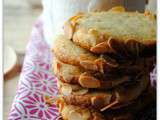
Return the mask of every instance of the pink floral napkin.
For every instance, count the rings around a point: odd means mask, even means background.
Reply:
[[[24,62],[19,82],[17,90],[17,93],[13,102],[9,116],[8,120],[57,120],[59,119],[59,115],[58,110],[54,104],[52,106],[48,106],[45,102],[44,100],[44,96],[48,95],[49,96],[57,95],[58,90],[57,89],[57,81],[53,74],[51,65],[52,63],[53,58],[51,52],[51,50],[49,46],[44,39],[43,32],[43,23],[40,18],[40,20],[38,20],[34,26],[32,31],[31,38],[27,46],[25,59]],[[151,80],[153,85],[155,85],[156,75],[156,68],[151,75]]]
[[[45,41],[43,37],[43,22],[39,19],[34,26],[32,31],[31,38],[27,46],[25,59],[24,62],[19,82],[16,95],[9,115],[9,120],[58,120],[58,116],[59,116],[58,110],[55,105],[49,106],[44,102],[44,96],[47,95],[52,96],[57,94],[57,83],[56,79],[53,75],[52,69],[51,66],[52,60],[52,56],[51,51],[48,45]]]

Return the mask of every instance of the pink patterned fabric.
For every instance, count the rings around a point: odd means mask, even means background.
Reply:
[[[53,75],[51,65],[53,58],[52,53],[51,55],[51,50],[48,45],[44,40],[43,33],[43,23],[40,19],[35,25],[33,28],[32,34],[31,35],[31,39],[28,44],[26,52],[26,56],[24,62],[21,75],[20,78],[16,96],[11,109],[8,120],[57,120],[59,119],[59,115],[58,110],[54,104],[52,106],[48,106],[44,101],[44,96],[47,95],[51,96],[56,95],[58,91],[57,88],[56,78]],[[156,76],[156,70],[155,68],[151,74],[151,82],[153,86],[155,86]]]
[[[59,115],[58,110],[54,104],[52,106],[48,106],[44,101],[44,96],[47,95],[51,96],[56,95],[57,95],[57,83],[56,79],[53,75],[51,67],[52,59],[53,58],[51,52],[50,48],[44,40],[43,35],[43,22],[40,20],[34,25],[30,40],[27,47],[26,54],[22,71],[20,78],[16,96],[11,109],[8,120],[58,120]]]

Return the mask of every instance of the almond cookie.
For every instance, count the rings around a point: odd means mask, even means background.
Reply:
[[[74,44],[71,40],[67,39],[66,39],[64,35],[60,35],[56,37],[58,38],[56,39],[55,40],[53,46],[53,51],[56,57],[61,61],[68,64],[79,66],[88,70],[98,71],[103,72],[104,68],[116,68],[118,65],[115,60],[114,60],[110,58],[105,58],[105,59],[99,56],[95,55],[88,51]]]
[[[78,45],[94,53],[115,53],[130,57],[130,56],[134,57],[143,55],[144,52],[151,54],[155,54],[156,46],[156,20],[154,16],[155,15],[135,12],[127,12],[123,9],[114,9],[114,8],[106,12],[97,12],[82,14],[78,14],[75,16],[69,19],[64,25],[64,31],[67,38],[72,39]]]
[[[76,115],[77,120],[111,120],[133,120],[137,118],[137,113],[139,113],[141,111],[153,101],[153,95],[149,92],[151,91],[147,89],[136,99],[130,104],[129,105],[122,108],[117,108],[113,110],[112,109],[107,111],[101,112],[100,112],[95,109],[88,108],[79,106],[71,105],[66,104],[63,99],[60,99],[56,101],[56,104],[59,109],[59,111],[61,115],[61,119],[64,120],[74,120]],[[148,99],[149,98],[151,99]],[[95,119],[96,118],[98,119]]]
[[[132,102],[133,103],[125,107],[118,109],[110,110],[102,112],[96,111],[96,109],[92,109],[84,107],[76,106],[72,105],[68,105],[62,100],[56,102],[57,105],[59,109],[59,113],[60,112],[63,119],[64,120],[98,120],[133,120],[137,119],[137,114],[145,108],[145,109],[149,109],[147,108],[146,108],[153,100],[153,96],[151,94],[148,90],[145,90],[142,94],[142,95]],[[149,98],[151,99],[148,99]]]
[[[60,80],[59,79],[57,83],[58,83],[59,94],[61,94],[67,96],[72,94],[73,95],[83,95],[87,93],[88,93],[89,90],[86,88],[84,88],[80,86],[75,84],[71,84],[65,83]]]
[[[110,91],[89,91],[86,93],[82,95],[71,95],[73,94],[67,95],[63,95],[59,98],[61,98],[68,104],[79,106],[88,107],[90,107],[104,111],[118,104],[125,104],[130,102],[140,96],[142,92],[146,89],[149,81],[149,77],[144,75],[140,77],[135,79],[136,82],[131,84],[130,83],[128,84],[122,85],[117,88],[114,89]]]
[[[109,77],[107,78],[104,74],[96,72],[87,71],[87,72],[82,68],[77,66],[66,64],[60,61],[55,58],[53,64],[54,73],[58,78],[60,80],[63,82],[73,84],[79,85],[85,88],[93,88],[108,89],[112,88],[123,83],[127,81],[130,81],[130,77],[126,75],[125,76],[113,77]]]
[[[131,112],[122,113],[120,114],[114,113],[106,114],[108,113],[104,114],[99,112],[93,109],[90,109],[82,107],[70,105],[63,104],[63,105],[59,103],[59,106],[64,106],[59,108],[61,112],[60,111],[62,119],[60,120],[133,120],[133,116]]]
[[[61,114],[62,120],[105,120],[104,116],[99,112],[96,112],[98,111],[92,109],[84,108],[78,106],[68,105],[64,103],[60,102],[58,104],[57,102],[58,109],[59,107],[59,111]]]
[[[130,119],[123,119],[125,118],[129,115],[132,115],[132,119],[135,120],[135,119],[138,120],[136,119],[141,117],[139,115],[140,113],[147,114],[145,113],[144,112],[145,109],[151,109],[149,108],[150,104],[152,104],[154,101],[155,103],[154,99],[154,95],[151,93],[150,86],[139,96],[139,97],[131,102],[132,103],[127,106],[123,106],[123,108],[117,109],[117,108],[113,110],[113,109],[108,111],[104,111],[102,114],[106,117],[104,118],[109,118],[106,120],[110,119],[109,120],[111,119],[112,120],[113,117],[118,118],[114,120],[132,120]],[[129,114],[126,117],[124,116],[124,112],[125,114]],[[148,99],[149,98],[151,99]]]

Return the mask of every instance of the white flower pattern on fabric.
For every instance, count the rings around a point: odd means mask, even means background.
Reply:
[[[43,36],[43,32],[42,27],[43,29],[43,23],[40,18],[35,25],[32,32],[31,38],[27,46],[26,54],[23,66],[21,75],[20,76],[20,80],[18,86],[17,93],[10,112],[8,120],[58,120],[59,116],[59,113],[57,107],[53,104],[52,106],[48,106],[44,101],[44,96],[47,95],[56,95],[58,91],[57,87],[57,83],[56,79],[53,74],[51,66],[53,58],[51,52],[51,51],[47,43],[44,41]]]

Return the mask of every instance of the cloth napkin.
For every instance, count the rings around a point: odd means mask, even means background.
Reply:
[[[20,77],[19,83],[17,89],[16,95],[12,105],[11,110],[9,114],[9,120],[58,120],[59,115],[58,110],[55,105],[49,106],[45,103],[44,98],[46,95],[51,96],[56,95],[58,91],[57,90],[57,81],[53,74],[52,69],[52,57],[51,50],[49,46],[44,39],[43,32],[43,23],[41,19],[39,19],[35,24],[32,31],[31,36],[31,37],[27,46],[25,59]]]

